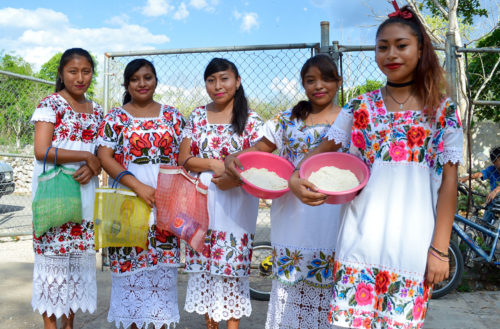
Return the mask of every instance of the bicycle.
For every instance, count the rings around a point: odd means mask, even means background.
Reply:
[[[272,272],[273,274],[272,265],[273,249],[270,242],[264,241],[260,242],[254,242],[253,251],[249,281],[250,285],[250,297],[257,300],[265,301],[269,301],[272,285]]]
[[[484,207],[476,207],[470,219],[463,216],[458,213],[455,214],[452,230],[453,236],[465,244],[465,261],[483,261],[500,267],[500,261],[498,261],[496,249],[500,235],[500,227],[498,219],[500,218],[500,198],[497,197],[488,207],[487,211],[491,211],[493,215],[493,219],[490,223],[483,220],[484,216],[480,217],[479,212],[480,208],[487,209]],[[464,268],[464,260],[461,252],[456,242],[452,239],[449,247],[450,269],[449,278],[434,287],[432,298],[437,299],[447,294],[458,286],[461,280]],[[463,193],[464,184],[460,184],[458,191]],[[472,194],[481,196],[482,195],[473,191]]]

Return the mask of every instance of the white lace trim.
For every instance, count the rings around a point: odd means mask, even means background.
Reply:
[[[49,255],[41,255],[35,254],[33,277],[33,285],[32,306],[34,311],[38,310],[40,314],[47,313],[48,316],[55,315],[58,319],[63,315],[70,316],[70,311],[75,312],[79,309],[84,312],[88,311],[92,313],[96,310],[97,296],[96,273],[96,259],[94,253],[85,253],[83,254]]]
[[[454,164],[460,164],[463,162],[462,157],[462,149],[454,148],[448,148],[443,151],[441,158],[442,156],[442,163],[445,164],[449,162],[453,163]]]
[[[112,142],[105,141],[100,138],[98,138],[96,142],[96,148],[98,148],[100,146],[104,146],[109,148],[114,149],[116,145],[116,143]]]
[[[52,108],[46,107],[42,107],[35,109],[35,110],[30,121],[34,124],[34,123],[39,121],[43,121],[51,123],[55,123],[56,121],[56,116],[55,112]]]
[[[271,296],[269,304],[265,329],[272,329],[276,328],[285,329],[297,329],[301,328],[316,329],[330,329],[332,328],[328,321],[328,314],[330,310],[330,303],[333,293],[333,289],[321,289],[312,287],[301,281],[293,286],[285,285],[273,279],[272,286]]]
[[[239,319],[245,316],[250,317],[252,309],[249,293],[249,281],[248,277],[232,278],[213,275],[206,273],[191,273],[189,277],[184,310],[188,312],[195,312],[201,315],[208,314],[210,318],[217,322],[224,320],[226,321],[232,318]]]
[[[337,144],[340,143],[342,144],[342,147],[346,148],[349,146],[350,136],[344,131],[335,127],[336,126],[331,126],[331,127],[324,136],[329,140],[334,140]]]
[[[180,318],[179,314],[177,298],[177,269],[163,266],[157,266],[146,271],[134,272],[133,275],[121,276],[112,274],[112,287],[109,311],[107,318],[108,322],[115,322],[116,327],[120,329],[120,322],[125,329],[134,323],[140,328],[147,327],[150,323],[156,328],[160,328],[164,325],[168,328],[178,323]]]

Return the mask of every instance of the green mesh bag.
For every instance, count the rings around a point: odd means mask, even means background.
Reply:
[[[54,168],[45,172],[45,163],[50,146],[44,158],[44,168],[43,172],[38,178],[38,187],[32,203],[33,225],[35,236],[39,237],[53,227],[58,227],[68,222],[78,223],[82,223],[82,209],[80,185],[72,176],[76,170],[56,165],[57,153],[57,147],[55,154]]]

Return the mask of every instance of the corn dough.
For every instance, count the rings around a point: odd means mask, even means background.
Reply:
[[[241,171],[241,176],[251,183],[263,189],[268,190],[272,190],[276,191],[286,189],[288,186],[288,182],[284,179],[279,176],[274,172],[268,170],[264,168],[251,168],[242,172]]]
[[[353,188],[359,185],[359,181],[355,175],[349,170],[345,170],[332,166],[326,166],[319,169],[318,171],[312,172],[308,180],[318,187],[320,189],[326,191],[334,192],[338,192],[348,190]]]

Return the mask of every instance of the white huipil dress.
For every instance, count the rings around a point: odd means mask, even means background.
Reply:
[[[335,258],[334,291],[331,313],[332,324],[343,327],[356,328],[422,328],[430,296],[430,287],[424,283],[428,249],[432,239],[435,221],[438,190],[441,183],[443,166],[448,162],[457,163],[461,161],[463,137],[460,120],[454,104],[448,98],[442,101],[433,120],[428,120],[422,111],[387,112],[379,89],[357,97],[346,105],[328,133],[328,138],[343,144],[350,143],[350,153],[359,156],[371,167],[371,175],[368,183],[358,196],[348,205],[339,230],[337,254]]]
[[[332,291],[333,276],[332,278],[333,264],[341,205],[325,204],[315,207],[304,204],[291,191],[281,197],[273,200],[271,210],[271,242],[274,250],[273,265],[274,277],[266,324],[266,328],[310,328],[330,328],[328,314]],[[277,147],[279,155],[292,162],[294,166],[298,165],[305,155],[323,141],[329,125],[322,124],[307,126],[302,119],[291,119],[292,109],[279,113],[276,117],[265,124],[263,136]]]
[[[93,313],[96,308],[97,295],[96,274],[96,260],[94,246],[93,209],[95,189],[98,185],[98,177],[93,177],[88,184],[81,185],[82,211],[82,224],[67,223],[57,228],[53,228],[38,238],[33,235],[33,241],[35,256],[33,278],[32,308],[42,314],[46,312],[48,316],[54,315],[58,318],[64,315],[68,316],[79,309]],[[31,119],[31,123],[42,122],[54,123],[54,131],[52,141],[52,147],[62,149],[95,153],[98,127],[103,118],[103,109],[97,104],[93,102],[93,113],[83,113],[75,112],[64,98],[56,92],[43,99],[34,112]],[[35,161],[32,184],[32,197],[34,198],[38,185],[38,177],[43,171],[43,161]],[[84,162],[66,163],[62,166],[76,170],[86,163]],[[50,170],[55,165],[49,160],[46,164],[46,170]]]
[[[149,217],[149,224],[147,249],[136,247],[108,248],[112,282],[110,305],[107,319],[119,328],[121,323],[126,329],[134,322],[139,328],[146,327],[151,323],[155,329],[164,326],[173,328],[180,318],[178,309],[177,290],[177,270],[180,260],[179,244],[177,238],[162,231],[156,230],[156,209],[153,208]],[[186,122],[178,110],[168,105],[162,105],[158,117],[135,117],[120,107],[113,108],[105,117],[99,131],[98,145],[114,149],[114,159],[134,175],[139,181],[156,189],[160,164],[176,166],[181,138],[181,132]],[[128,188],[120,184],[120,188]]]
[[[185,311],[206,314],[216,322],[233,318],[238,319],[244,316],[250,316],[252,310],[250,301],[248,276],[250,271],[253,237],[255,232],[258,209],[258,198],[252,196],[239,187],[224,191],[218,189],[215,184],[211,183],[213,172],[203,172],[200,176],[201,181],[208,186],[207,205],[209,216],[209,227],[203,251],[199,254],[187,245],[186,252],[186,271],[189,275],[185,306]],[[189,118],[182,136],[191,140],[191,154],[197,157],[223,160],[229,154],[238,152],[255,144],[260,137],[259,132],[262,122],[259,116],[254,112],[250,111],[243,134],[239,135],[234,132],[231,124],[211,124],[207,121],[206,106],[195,108]]]

